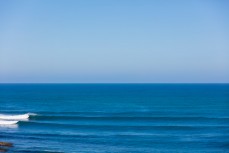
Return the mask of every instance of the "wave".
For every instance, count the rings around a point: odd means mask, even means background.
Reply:
[[[150,130],[157,129],[164,130],[162,129],[177,130],[181,130],[185,129],[189,130],[200,129],[216,129],[214,128],[222,129],[226,128],[227,130],[229,127],[229,125],[181,125],[157,125],[119,125],[103,124],[105,125],[97,124],[72,124],[62,123],[44,122],[37,122],[31,121],[29,122],[21,122],[20,125],[35,126],[44,128],[51,127],[56,129],[60,128],[61,129],[71,128],[75,130],[78,129],[91,129],[95,130],[99,129],[106,130],[130,130],[134,129],[143,130]]]
[[[133,121],[141,121],[145,120],[160,121],[175,121],[194,120],[194,121],[201,120],[221,120],[225,121],[229,120],[229,118],[225,118],[209,117],[188,117],[190,116],[184,117],[186,116],[182,117],[174,116],[175,117],[159,116],[155,117],[147,116],[144,117],[140,116],[133,117],[127,116],[85,116],[81,115],[76,116],[72,116],[56,115],[57,116],[49,115],[38,115],[30,117],[32,118],[30,119],[34,120],[116,120]]]
[[[196,133],[196,134],[193,133],[189,134],[191,133],[186,134],[177,132],[178,133],[158,133],[146,132],[136,131],[132,132],[126,131],[119,131],[105,132],[101,132],[99,133],[95,131],[76,132],[72,132],[62,133],[61,132],[55,133],[51,133],[47,131],[40,131],[36,132],[32,131],[24,131],[26,132],[18,133],[14,133],[12,136],[12,133],[2,132],[0,133],[0,137],[4,137],[21,138],[33,138],[37,139],[45,137],[46,139],[49,138],[57,138],[55,137],[63,138],[90,137],[94,137],[92,138],[99,137],[114,137],[119,136],[117,137],[124,136],[122,137],[129,136],[151,136],[170,137],[181,137],[179,136],[186,137],[202,137],[206,138],[213,137],[220,137],[229,138],[229,134],[213,133],[204,133],[200,134]]]
[[[26,113],[28,114],[16,115],[8,115],[0,114],[0,119],[5,120],[20,120],[29,119],[29,118],[32,114],[33,116],[37,114],[30,113]]]
[[[28,114],[16,115],[10,115],[0,114],[0,127],[4,126],[8,126],[15,125],[20,121],[27,121],[31,115],[33,116],[37,114],[30,113],[26,113]]]
[[[10,125],[17,124],[19,122],[17,121],[12,121],[0,120],[0,125]]]

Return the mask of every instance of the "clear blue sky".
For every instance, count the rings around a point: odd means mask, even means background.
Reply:
[[[129,0],[32,0],[7,0],[5,1],[0,1],[0,82],[4,83],[11,82],[32,82],[36,83],[45,82],[49,82],[100,83],[109,82],[111,83],[124,82],[147,83],[169,83],[186,82],[190,83],[199,82],[207,83],[216,82],[229,82],[229,1],[225,0]]]

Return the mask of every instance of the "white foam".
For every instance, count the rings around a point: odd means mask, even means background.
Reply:
[[[29,116],[36,116],[38,114],[32,113],[28,113]]]
[[[19,122],[17,121],[12,121],[0,120],[0,125],[10,125],[17,124]]]
[[[28,119],[30,114],[16,115],[6,115],[0,114],[0,119],[5,120],[23,120]]]
[[[0,130],[3,129],[17,129],[18,127],[18,125],[16,124],[4,124],[6,125],[2,124],[2,126],[0,123]]]

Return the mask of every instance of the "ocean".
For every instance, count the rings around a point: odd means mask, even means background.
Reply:
[[[9,149],[8,153],[225,153],[229,152],[229,84],[0,84],[0,141],[11,142],[15,146]],[[11,124],[4,124],[8,121],[15,121]]]

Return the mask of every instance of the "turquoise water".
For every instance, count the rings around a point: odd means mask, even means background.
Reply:
[[[15,114],[36,113],[30,116],[29,120],[20,121],[14,125],[0,125],[0,141],[6,141],[14,143],[14,147],[9,151],[13,153],[45,153],[53,152],[76,153],[171,153],[179,152],[180,153],[186,152],[195,153],[201,152],[206,153],[229,152],[229,84],[0,84],[0,114],[11,115]]]

